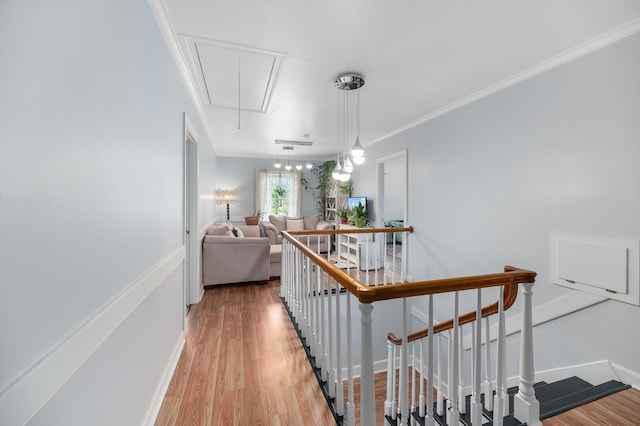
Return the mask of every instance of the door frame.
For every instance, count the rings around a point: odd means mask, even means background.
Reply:
[[[185,317],[190,305],[198,302],[202,298],[203,289],[199,265],[201,260],[201,254],[198,249],[199,245],[198,210],[198,143],[199,137],[192,123],[185,112],[184,117],[183,151],[184,155],[183,205],[184,209],[183,224],[183,242],[185,249],[183,302]]]
[[[403,201],[403,222],[408,225],[408,199],[409,195],[408,162],[408,151],[407,149],[376,159],[376,171],[377,193],[375,211],[379,213],[376,214],[376,227],[384,227],[385,214],[384,210],[385,200],[384,194],[385,192],[384,177],[385,163],[392,161],[404,160],[403,187],[404,192]],[[402,272],[406,275],[407,271],[407,258],[409,238],[407,238],[402,248],[403,252],[402,261]],[[403,283],[407,276],[403,276],[401,278]],[[383,256],[384,252],[379,255]]]

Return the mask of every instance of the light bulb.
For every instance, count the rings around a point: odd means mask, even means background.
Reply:
[[[306,168],[310,170],[311,168],[312,170],[313,165],[309,160],[306,164]]]
[[[295,170],[300,170],[302,169],[302,165],[301,163],[297,163],[295,167],[297,169]]]
[[[355,158],[353,159],[358,158],[363,156],[364,154],[364,150],[361,144],[360,143],[359,138],[357,135],[356,140],[356,141],[351,151],[351,155]]]
[[[289,162],[285,165],[285,169],[288,171],[290,171],[292,168],[291,164]]]
[[[280,168],[282,164],[278,161],[280,160],[276,160],[275,164],[274,162],[274,167],[278,169]]]
[[[365,161],[365,157],[363,156],[359,157],[353,157],[353,163],[356,165],[360,165],[364,163]]]

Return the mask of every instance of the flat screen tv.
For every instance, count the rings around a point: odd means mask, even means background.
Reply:
[[[367,206],[367,198],[365,197],[349,197],[347,200],[347,208],[352,209],[358,206],[359,203],[362,203],[366,212]]]

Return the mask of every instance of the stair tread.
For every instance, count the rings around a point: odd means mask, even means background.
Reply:
[[[575,376],[574,376],[557,381],[535,389],[536,397],[541,404],[544,402],[551,401],[571,393],[590,388],[592,385],[588,382]]]
[[[614,380],[612,380],[586,389],[582,389],[565,395],[550,401],[540,403],[540,418],[542,419],[554,416],[563,412],[585,404],[626,389],[630,388],[630,386]]]

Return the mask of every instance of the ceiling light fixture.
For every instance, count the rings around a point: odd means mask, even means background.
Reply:
[[[336,166],[332,173],[332,177],[340,181],[345,182],[350,179],[350,175],[354,168],[354,164],[359,165],[365,162],[364,150],[359,140],[360,126],[360,94],[359,90],[365,83],[364,77],[360,74],[351,72],[341,74],[336,78],[335,83],[338,90],[337,117],[338,115],[338,149]],[[349,92],[357,92],[357,110],[356,141],[349,153],[347,149],[349,138]],[[341,149],[340,138],[340,93],[342,93],[343,115],[343,138],[342,165],[340,162],[340,153]]]

